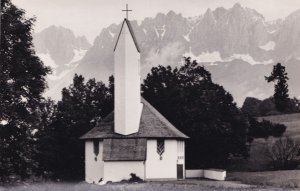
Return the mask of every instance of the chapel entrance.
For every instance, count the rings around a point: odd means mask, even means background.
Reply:
[[[177,179],[183,179],[183,164],[177,164]]]

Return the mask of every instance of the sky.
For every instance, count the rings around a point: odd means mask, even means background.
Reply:
[[[201,15],[209,8],[213,10],[218,7],[231,8],[235,3],[239,3],[244,7],[253,8],[263,15],[268,20],[274,20],[280,18],[284,18],[294,11],[300,8],[300,0],[12,0],[12,2],[20,8],[25,9],[29,17],[35,16],[37,20],[35,24],[35,32],[39,32],[44,29],[52,25],[62,26],[72,29],[76,35],[85,35],[91,43],[100,32],[102,28],[106,27],[113,23],[120,23],[126,14],[120,10],[125,9],[126,3],[130,6],[128,8],[134,10],[129,13],[129,19],[141,21],[146,17],[153,17],[159,12],[166,13],[172,10],[186,17],[191,17]]]

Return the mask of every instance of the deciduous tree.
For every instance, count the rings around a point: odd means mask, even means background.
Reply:
[[[42,94],[46,87],[45,76],[50,72],[49,68],[44,66],[40,59],[34,53],[32,41],[32,30],[34,18],[26,18],[24,10],[18,8],[12,4],[10,0],[1,0],[1,8],[0,63],[0,179],[6,179],[11,175],[16,175],[25,178],[30,174],[35,163],[32,159],[33,151],[33,130],[39,128],[39,124],[40,118],[38,110],[42,98]]]
[[[247,121],[235,104],[231,95],[221,86],[212,82],[211,75],[204,67],[198,65],[196,61],[191,61],[190,58],[186,58],[185,63],[182,67],[173,69],[169,66],[168,67],[160,66],[152,68],[151,73],[148,74],[142,86],[142,95],[152,104],[173,124],[190,137],[187,141],[187,167],[192,168],[225,167],[231,156],[247,156],[248,152],[247,132],[248,128]]]
[[[42,132],[39,143],[39,161],[41,173],[45,173],[51,177],[55,178],[74,179],[78,178],[83,179],[84,177],[84,142],[78,138],[94,127],[98,120],[106,116],[113,108],[113,98],[109,88],[104,83],[91,79],[85,82],[83,76],[75,74],[73,82],[70,86],[62,90],[62,100],[58,102],[56,112],[52,123]]]

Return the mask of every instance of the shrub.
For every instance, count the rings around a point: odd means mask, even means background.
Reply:
[[[272,130],[272,135],[275,137],[281,137],[285,131],[287,127],[285,125],[281,124],[271,124],[273,125]]]
[[[300,154],[299,156],[300,147],[300,143],[288,137],[281,137],[281,138],[270,144],[267,150],[266,155],[266,156],[272,160],[272,163],[273,169],[278,170],[289,170],[297,168],[299,164]]]
[[[281,137],[285,131],[287,127],[283,124],[279,124],[273,123],[269,121],[265,120],[259,121],[254,118],[249,118],[250,130],[249,135],[255,138],[266,138],[270,136],[279,137]]]

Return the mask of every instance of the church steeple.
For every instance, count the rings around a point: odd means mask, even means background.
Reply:
[[[135,46],[138,52],[140,52],[140,50],[135,36],[131,25],[129,20],[125,18],[121,26],[120,32],[119,32],[118,36],[114,49],[115,52],[121,35],[125,24],[126,26],[127,24],[127,27],[131,36],[133,41],[134,41]],[[126,30],[125,28],[124,30]]]
[[[142,108],[140,90],[140,50],[130,23],[126,17],[122,24],[114,49],[114,61],[115,91],[114,104],[115,102],[114,115],[114,131],[119,134],[126,135],[132,134],[138,132]],[[127,11],[129,11],[127,6]]]

